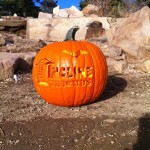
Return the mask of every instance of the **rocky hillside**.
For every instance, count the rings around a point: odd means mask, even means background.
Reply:
[[[110,74],[113,72],[121,74],[126,72],[131,73],[139,72],[140,73],[150,73],[150,22],[149,20],[150,10],[147,6],[136,12],[129,15],[129,17],[121,18],[99,17],[95,15],[86,15],[89,13],[88,9],[95,9],[92,7],[88,7],[82,11],[80,11],[73,6],[68,9],[61,9],[58,7],[54,8],[53,14],[39,13],[39,18],[22,18],[17,16],[7,17],[9,16],[3,17],[0,21],[0,27],[1,31],[0,36],[0,75],[0,80],[2,80],[13,76],[18,70],[31,69],[33,60],[37,52],[44,46],[52,42],[64,40],[67,32],[72,26],[78,25],[79,29],[75,35],[76,40],[87,40],[96,44],[103,52],[106,58]]]

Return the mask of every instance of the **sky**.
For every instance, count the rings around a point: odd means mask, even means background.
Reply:
[[[70,8],[72,5],[76,6],[79,10],[80,9],[79,4],[81,0],[58,0],[58,3],[57,3],[60,7],[61,9],[66,8]],[[134,0],[128,0],[131,2],[136,1]],[[36,4],[36,5],[40,6],[37,4]],[[42,1],[43,0],[41,0],[41,1]]]
[[[58,0],[58,4],[60,7],[61,8],[69,8],[73,5],[77,7],[78,9],[79,7],[80,0]]]
[[[64,8],[69,8],[73,5],[77,7],[79,10],[79,4],[81,0],[58,0],[57,6],[58,4],[62,10]],[[40,6],[37,4],[36,4],[36,5]]]

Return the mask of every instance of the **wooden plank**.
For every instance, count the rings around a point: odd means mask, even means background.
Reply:
[[[26,26],[26,22],[28,21],[24,20],[3,20],[1,21],[0,22],[0,26],[9,27],[13,27]]]

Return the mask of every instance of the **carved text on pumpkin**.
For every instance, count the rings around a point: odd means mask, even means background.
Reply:
[[[37,63],[38,68],[37,79],[39,82],[40,83],[44,81],[45,82],[44,80],[46,80],[47,83],[48,81],[48,85],[54,87],[60,87],[67,86],[65,87],[80,86],[90,86],[92,85],[93,69],[92,67],[79,67],[75,66],[69,67],[59,67],[53,62],[52,62],[45,58],[39,61],[41,62]]]

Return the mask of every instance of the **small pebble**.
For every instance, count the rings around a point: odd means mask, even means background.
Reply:
[[[111,144],[114,144],[114,141],[111,141]]]

